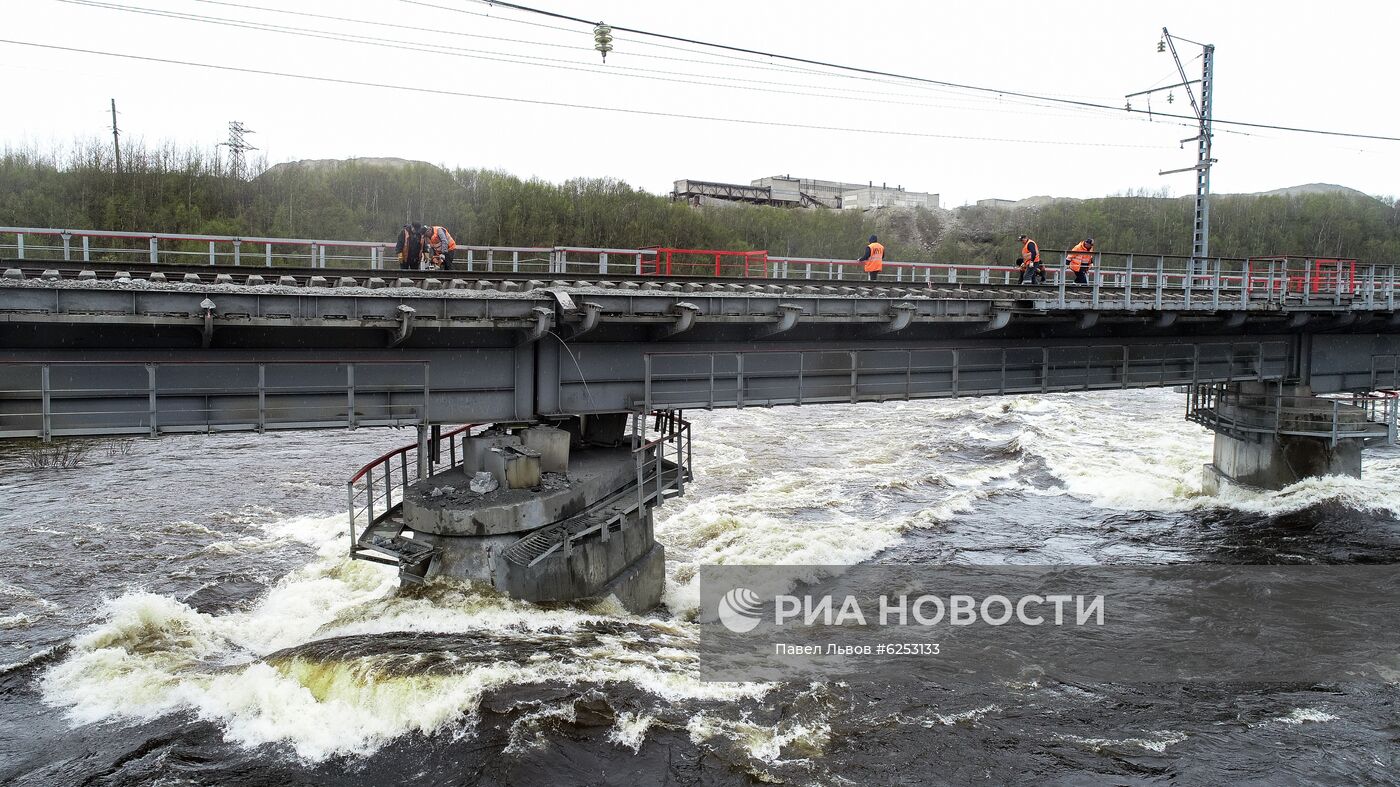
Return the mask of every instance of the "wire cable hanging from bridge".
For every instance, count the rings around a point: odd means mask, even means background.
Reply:
[[[718,49],[847,71],[895,78],[965,90],[1025,98],[1097,109],[1147,114],[1148,110],[1125,108],[1078,100],[933,79],[805,58],[650,31],[614,24],[612,30]],[[1326,130],[1214,118],[1213,123],[1312,134],[1400,142],[1400,137],[1363,133]],[[472,0],[479,2],[592,26],[596,21],[499,0]],[[1151,112],[1154,116],[1188,120],[1196,120],[1193,116],[1156,112]]]
[[[154,57],[8,39],[0,39],[1,44],[164,64],[335,84],[451,96],[529,105],[611,112],[633,115],[725,123],[729,124],[904,137],[990,142],[1085,147],[1155,149],[1161,146],[1081,141],[1045,140],[958,135],[896,130],[834,126],[669,112],[484,94],[414,86],[223,65]]]

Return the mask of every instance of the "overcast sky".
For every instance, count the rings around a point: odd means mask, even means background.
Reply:
[[[678,178],[739,182],[774,174],[893,185],[939,193],[947,207],[989,197],[1098,196],[1137,189],[1192,193],[1191,174],[1160,177],[1158,171],[1194,164],[1191,124],[836,72],[619,33],[604,65],[588,27],[468,0],[226,0],[117,0],[113,1],[5,0],[0,5],[0,39],[440,91],[347,85],[0,44],[0,71],[7,89],[0,143],[50,148],[78,137],[110,136],[108,100],[115,97],[123,134],[152,143],[210,146],[226,137],[228,120],[242,120],[270,163],[300,159],[395,156],[454,166],[491,168],[556,181],[578,176],[611,176],[661,194]],[[1400,137],[1400,103],[1394,98],[1400,2],[1126,2],[910,2],[522,0],[522,4],[644,30],[921,77],[1123,107],[1124,94],[1179,81],[1169,54],[1155,52],[1161,29],[1216,47],[1215,117]],[[1339,183],[1376,195],[1400,195],[1400,142],[1349,139],[1216,125],[1214,193],[1251,192],[1311,182]],[[493,100],[482,95],[687,116],[683,118]],[[1172,104],[1162,92],[1151,99],[1153,110],[1191,113],[1179,88]],[[1200,46],[1178,44],[1191,79],[1200,76]],[[136,13],[136,8],[219,18],[220,23]],[[226,20],[299,29],[277,32],[229,25]],[[329,16],[325,18],[257,10],[255,6]],[[316,35],[359,36],[359,41],[327,40]]]

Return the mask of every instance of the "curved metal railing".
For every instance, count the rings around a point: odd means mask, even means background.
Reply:
[[[419,444],[415,443],[387,452],[361,467],[347,482],[350,548],[352,556],[356,556],[359,533],[372,527],[397,511],[402,505],[404,492],[407,487],[421,478],[418,456]],[[461,443],[478,424],[466,424],[429,439],[428,475],[458,466],[463,462],[465,446]],[[431,461],[435,457],[442,457],[445,452],[447,462]]]

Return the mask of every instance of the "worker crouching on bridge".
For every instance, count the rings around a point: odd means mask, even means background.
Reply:
[[[1041,258],[1038,244],[1027,235],[1020,235],[1018,239],[1022,245],[1021,256],[1017,259],[1017,264],[1020,271],[1020,278],[1017,284],[1026,284],[1028,278],[1032,284],[1044,284],[1047,278]]]
[[[884,245],[879,242],[876,235],[871,235],[863,256],[857,261],[864,264],[864,271],[869,275],[869,280],[874,281],[878,279],[883,267]]]
[[[421,264],[423,245],[423,232],[425,228],[417,221],[402,227],[395,245],[395,250],[401,269],[409,270],[418,269]]]
[[[424,247],[432,254],[432,264],[444,270],[451,270],[457,244],[451,235],[445,227],[435,225],[430,227],[423,227]]]
[[[1074,283],[1079,284],[1088,284],[1087,276],[1088,268],[1093,264],[1094,256],[1094,242],[1092,238],[1086,238],[1071,249],[1066,258],[1067,268],[1074,276]]]

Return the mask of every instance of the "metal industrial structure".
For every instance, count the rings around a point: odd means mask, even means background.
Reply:
[[[1183,144],[1189,141],[1197,142],[1197,161],[1195,166],[1162,171],[1158,175],[1177,174],[1183,172],[1194,172],[1196,182],[1192,247],[1192,260],[1203,261],[1209,259],[1210,168],[1217,161],[1212,156],[1212,122],[1214,46],[1171,35],[1165,26],[1157,48],[1159,52],[1171,52],[1181,83],[1137,92],[1126,96],[1130,107],[1132,98],[1181,87],[1186,93],[1198,124],[1198,136],[1181,140]],[[1176,48],[1177,40],[1202,47],[1202,77],[1198,80],[1189,80]],[[1191,86],[1199,84],[1200,94],[1199,100]],[[1168,101],[1172,101],[1173,95],[1169,92]]]
[[[1218,432],[1210,479],[1277,487],[1315,473],[1360,473],[1361,446],[1395,440],[1400,368],[1400,276],[1395,265],[1286,257],[1211,260],[1098,253],[1086,287],[1058,275],[1046,286],[1018,286],[1011,267],[886,262],[885,281],[869,282],[853,261],[794,258],[718,250],[459,247],[458,271],[389,271],[379,243],[0,228],[0,368],[0,437],[55,437],[403,425],[419,429],[418,443],[372,463],[349,483],[354,556],[385,558],[415,577],[456,576],[489,580],[503,591],[527,599],[591,598],[609,592],[642,609],[659,594],[660,546],[652,543],[650,509],[682,488],[689,475],[689,429],[683,410],[1187,386],[1188,416]],[[483,473],[496,478],[503,490],[452,504],[452,490]],[[462,424],[496,424],[487,434],[441,431]]]
[[[761,177],[746,184],[726,183],[685,179],[674,181],[671,198],[697,205],[710,200],[788,207],[843,209],[867,209],[889,207],[912,208],[918,207],[939,208],[939,194],[907,191],[901,186],[889,187],[885,182],[876,187],[872,181],[864,184],[784,176]]]
[[[229,151],[231,172],[234,178],[243,178],[246,167],[246,153],[259,149],[246,140],[246,135],[256,133],[247,127],[240,121],[230,121],[228,125],[229,133],[228,141],[219,143],[217,147],[227,147]]]

